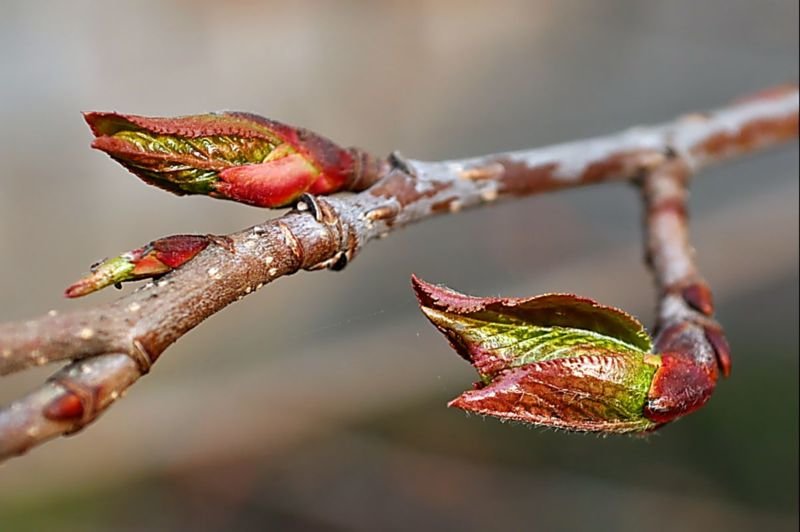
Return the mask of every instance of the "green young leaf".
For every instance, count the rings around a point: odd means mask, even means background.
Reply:
[[[481,378],[478,389],[466,392],[449,404],[469,411],[532,423],[582,431],[624,432],[648,430],[658,425],[644,413],[655,376],[661,364],[661,356],[651,354],[652,343],[643,326],[635,319],[621,310],[599,304],[589,299],[567,294],[551,294],[527,298],[484,298],[467,296],[414,278],[413,282],[423,313],[450,341],[459,354],[473,364]]]
[[[467,391],[448,404],[453,407],[480,414],[569,430],[599,432],[633,432],[650,430],[659,424],[645,416],[644,411],[653,379],[658,367],[647,362],[645,358],[629,355],[585,355],[530,364],[507,370],[479,389]]]
[[[467,296],[442,287],[428,284],[415,278],[414,283],[422,310],[435,326],[446,335],[460,355],[475,365],[484,380],[492,378],[497,372],[526,364],[565,357],[613,352],[644,355],[652,350],[651,339],[640,322],[628,314],[616,308],[601,305],[590,299],[568,294],[549,294],[527,298],[486,298]]]
[[[495,366],[502,364],[502,369],[518,367],[527,364],[560,358],[609,353],[643,355],[651,349],[642,349],[634,345],[596,331],[576,327],[554,326],[546,326],[515,320],[505,321],[506,316],[489,313],[479,313],[474,317],[423,307],[423,312],[438,328],[447,330],[449,334],[457,335],[470,354],[469,357],[474,361],[481,358],[490,359],[498,364],[492,364],[481,378],[490,379],[497,370]]]

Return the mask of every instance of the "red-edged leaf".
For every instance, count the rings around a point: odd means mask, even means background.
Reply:
[[[643,416],[643,408],[656,367],[633,355],[617,356],[583,356],[559,359],[527,365],[504,372],[483,388],[466,392],[448,405],[479,414],[528,423],[578,431],[603,432],[628,432],[648,430],[657,425]]]

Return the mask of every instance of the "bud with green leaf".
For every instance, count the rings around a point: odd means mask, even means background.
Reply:
[[[176,235],[152,241],[145,246],[99,262],[91,267],[91,273],[66,289],[65,295],[70,298],[84,296],[110,285],[118,285],[123,282],[157,277],[169,272],[192,259],[211,242],[211,237],[200,235]]]
[[[304,193],[327,194],[342,190],[359,190],[369,186],[383,169],[383,165],[356,148],[345,149],[314,133],[248,113],[228,112],[170,118],[155,118],[106,112],[89,112],[84,115],[95,137],[92,146],[105,152],[146,182],[177,194],[202,194],[263,207],[278,207],[290,204]]]
[[[475,413],[569,430],[614,433],[648,431],[698,408],[708,400],[716,380],[716,373],[695,364],[686,353],[653,354],[651,338],[637,320],[621,310],[599,304],[589,299],[567,294],[550,294],[527,298],[483,298],[464,295],[443,287],[432,285],[414,277],[413,284],[423,312],[448,339],[457,352],[475,367],[481,377],[474,389],[451,401],[450,405]]]

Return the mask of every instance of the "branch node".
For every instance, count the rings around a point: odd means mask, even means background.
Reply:
[[[706,316],[712,316],[714,310],[712,294],[708,286],[703,282],[692,282],[681,289],[681,294],[684,300],[690,307]]]
[[[137,338],[132,341],[130,350],[127,354],[133,359],[142,375],[145,375],[149,372],[153,362],[153,358],[139,339]]]
[[[344,269],[348,263],[349,260],[346,252],[339,252],[336,257],[332,258],[332,263],[327,267],[333,271],[340,271]]]
[[[388,161],[392,168],[397,169],[411,177],[416,178],[417,174],[416,170],[407,158],[398,151],[393,151],[389,156]]]
[[[363,218],[369,222],[373,222],[381,220],[388,220],[395,217],[400,212],[400,208],[396,203],[391,205],[386,205],[372,209],[363,214]]]
[[[282,234],[284,242],[292,254],[297,264],[296,270],[302,267],[304,263],[305,254],[301,243],[286,223],[279,221],[277,224]]]
[[[317,199],[314,195],[307,193],[303,193],[300,197],[294,207],[297,212],[310,212],[316,221],[322,223],[323,221],[323,216],[320,205]]]
[[[57,374],[49,380],[64,389],[64,393],[57,397],[46,406],[43,413],[45,417],[54,421],[72,422],[72,426],[64,432],[64,436],[75,434],[91,422],[97,416],[97,398],[94,390],[75,381],[67,375]]]
[[[207,234],[206,236],[209,240],[209,241],[231,253],[235,255],[235,247],[233,239],[225,235],[221,235]]]

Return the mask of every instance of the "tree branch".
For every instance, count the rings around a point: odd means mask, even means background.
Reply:
[[[74,432],[89,424],[143,374],[168,346],[211,315],[281,276],[327,267],[340,270],[369,241],[404,226],[437,215],[491,203],[495,200],[602,182],[628,180],[647,174],[657,189],[659,172],[651,171],[675,160],[687,171],[774,145],[797,135],[798,93],[795,86],[769,91],[707,115],[692,115],[664,125],[629,130],[615,135],[537,149],[444,162],[412,161],[393,156],[393,169],[369,190],[347,197],[305,198],[299,206],[280,218],[222,238],[179,269],[105,306],[0,325],[0,374],[57,361],[74,360],[40,388],[0,410],[0,459],[15,455],[56,436]],[[668,223],[655,215],[650,224],[651,241],[665,243],[651,246],[659,286],[666,288],[693,278],[694,269],[673,274],[670,238],[665,236]],[[662,337],[669,339],[675,315],[666,296],[661,307]]]

